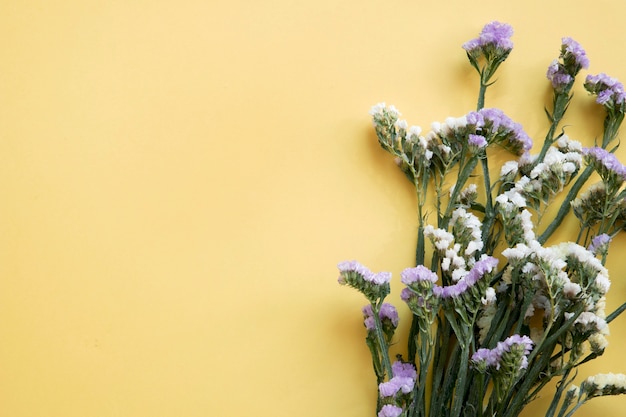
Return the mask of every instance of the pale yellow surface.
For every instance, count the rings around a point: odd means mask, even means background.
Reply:
[[[374,415],[375,387],[360,317],[361,296],[336,284],[338,260],[357,258],[374,269],[394,272],[393,300],[399,300],[399,271],[412,264],[415,204],[408,183],[376,143],[367,111],[381,100],[397,105],[411,123],[427,127],[433,121],[463,114],[474,108],[477,82],[460,46],[490,20],[506,21],[515,27],[515,48],[487,97],[487,106],[500,106],[537,138],[545,133],[543,106],[549,98],[544,69],[557,54],[562,36],[573,36],[588,50],[592,74],[603,71],[626,81],[626,6],[621,1],[526,1],[445,2],[348,0],[188,1],[22,1],[4,1],[0,7],[0,367],[0,417],[212,417],[243,416],[358,417]],[[609,351],[580,374],[625,371],[626,316],[613,322]],[[579,85],[569,121],[571,136],[590,145],[601,129],[585,115],[601,116]],[[615,243],[609,264],[613,282],[609,308],[626,298],[624,238]],[[626,397],[591,401],[578,416],[624,416]],[[525,415],[541,415],[541,402]]]

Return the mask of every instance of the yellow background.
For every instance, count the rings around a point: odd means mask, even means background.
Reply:
[[[336,285],[336,262],[356,258],[374,269],[394,272],[393,300],[399,300],[399,271],[412,264],[416,207],[409,184],[377,144],[367,112],[379,100],[397,105],[409,122],[427,127],[433,121],[464,114],[475,107],[477,78],[460,47],[492,19],[508,22],[515,28],[515,48],[487,96],[487,105],[501,107],[537,139],[546,133],[543,107],[550,98],[544,71],[558,52],[561,36],[574,36],[586,49],[591,60],[590,73],[605,72],[626,81],[626,7],[622,1],[487,1],[315,0],[48,1],[20,0],[0,4],[0,397],[0,417],[211,416],[317,416],[358,417],[374,415],[375,389],[359,310],[364,300],[355,292]],[[599,133],[601,115],[578,83],[567,133],[590,146]],[[625,371],[626,317],[614,321],[608,352],[580,374]],[[622,237],[613,247],[609,262],[613,282],[608,309],[626,299]],[[625,396],[589,402],[578,416],[621,416],[626,406]],[[408,325],[407,309],[402,307],[403,327]]]

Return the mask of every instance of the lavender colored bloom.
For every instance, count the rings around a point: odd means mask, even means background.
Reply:
[[[397,377],[395,376],[387,382],[379,383],[379,392],[381,397],[388,397],[395,396],[399,392],[406,394],[410,393],[413,389],[415,384],[415,379],[408,377]]]
[[[507,24],[494,21],[484,26],[478,38],[466,42],[462,47],[469,53],[474,53],[478,48],[483,49],[487,47],[491,47],[509,52],[513,47],[513,42],[509,39],[513,34],[513,30],[511,26]]]
[[[498,259],[494,257],[488,256],[480,260],[475,263],[473,267],[463,280],[469,285],[473,285],[481,279],[485,275],[492,272],[494,268],[498,265]]]
[[[399,320],[398,312],[394,306],[388,303],[383,303],[380,308],[379,315],[381,321],[386,319],[390,321],[393,327],[397,327]],[[362,312],[364,317],[364,324],[367,330],[375,330],[375,321],[373,315],[373,309],[371,304],[367,304],[362,308]]]
[[[355,273],[362,276],[364,280],[368,281],[372,281],[374,273],[366,267],[357,261],[353,260],[351,261],[344,261],[340,262],[337,266],[340,272],[339,283],[342,284],[346,283],[345,279],[344,274],[349,273]]]
[[[460,296],[467,292],[472,287],[484,276],[492,271],[498,265],[498,259],[490,256],[487,256],[475,263],[473,267],[466,276],[461,279],[455,284],[443,287],[436,286],[432,289],[434,294],[442,298],[455,298]]]
[[[398,392],[399,388],[394,382],[390,381],[386,382],[384,382],[379,384],[379,389],[378,387],[380,397],[382,398],[393,397]]]
[[[413,364],[400,361],[395,361],[392,365],[392,371],[394,377],[403,377],[410,378],[415,380],[417,376],[416,370]]]
[[[475,366],[482,364],[487,367],[496,367],[499,361],[499,357],[495,350],[484,348],[479,349],[472,355],[471,360]]]
[[[514,360],[519,369],[525,369],[528,365],[528,361],[527,357],[530,353],[534,344],[532,340],[527,336],[523,336],[515,334],[500,342],[492,349],[487,349],[483,348],[476,351],[473,355],[471,359],[474,367],[480,370],[484,371],[488,368],[499,370],[503,364],[502,362],[505,357],[511,358],[511,354],[515,358]]]
[[[615,176],[622,181],[626,181],[626,167],[618,159],[615,155],[599,147],[594,147],[590,148],[584,148],[583,153],[599,172],[600,176],[605,179],[610,176]]]
[[[574,79],[571,75],[567,73],[564,67],[559,64],[556,59],[548,68],[546,76],[551,83],[554,89],[559,90],[565,89],[568,85],[574,81]]]
[[[528,355],[531,351],[534,343],[529,337],[524,335],[515,334],[502,341],[497,344],[496,348],[499,354],[510,352],[513,346],[518,345],[522,347],[525,355]]]
[[[487,141],[485,137],[481,135],[474,134],[470,134],[468,137],[468,141],[469,145],[474,146],[478,148],[483,148],[487,146]]]
[[[403,301],[408,303],[410,299],[414,296],[416,296],[415,293],[408,288],[404,288],[401,292],[401,294],[400,296],[402,300]]]
[[[570,62],[570,60],[573,61],[574,65],[578,66],[578,69],[582,68],[586,69],[589,65],[589,60],[587,56],[585,51],[579,43],[569,37],[564,37],[566,38],[562,38],[562,53],[566,67]]]
[[[401,282],[407,285],[410,285],[417,282],[430,282],[434,283],[437,282],[438,278],[436,274],[426,267],[422,265],[418,265],[417,267],[411,268],[407,268],[401,272]]]
[[[395,307],[391,304],[387,303],[383,303],[380,309],[379,314],[381,320],[388,319],[392,323],[394,327],[397,327],[399,320],[398,312]]]
[[[588,75],[584,85],[588,92],[597,95],[596,102],[602,105],[609,105],[613,104],[618,105],[623,105],[626,100],[626,93],[623,84],[616,79],[609,76],[603,73],[596,75]]]
[[[467,125],[475,129],[477,134],[487,138],[490,143],[492,141],[506,144],[515,154],[520,154],[532,148],[532,140],[524,131],[521,125],[515,122],[511,119],[499,109],[493,108],[484,108],[478,111],[471,112],[466,115]]]
[[[382,407],[378,414],[378,417],[398,417],[402,414],[403,410],[399,407],[394,405],[388,404]]]
[[[603,234],[598,235],[593,238],[591,243],[588,248],[589,251],[595,254],[606,251],[606,249],[612,238],[607,234],[603,233]]]
[[[385,272],[374,273],[357,261],[343,261],[338,264],[338,268],[340,271],[339,283],[343,284],[346,282],[345,277],[346,274],[355,273],[361,276],[364,281],[373,283],[379,285],[389,283],[391,279],[391,273]]]

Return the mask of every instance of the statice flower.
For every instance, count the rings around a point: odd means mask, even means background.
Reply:
[[[623,84],[616,79],[609,76],[603,73],[596,75],[588,75],[584,84],[584,85],[588,92],[596,95],[596,101],[597,103],[610,108],[623,107],[626,99],[626,93]]]
[[[455,310],[460,313],[467,310],[470,313],[475,313],[482,304],[481,300],[485,295],[491,274],[495,269],[498,263],[498,259],[484,254],[474,265],[472,269],[462,278],[454,284],[442,287],[434,286],[433,291],[434,295],[454,306]],[[467,321],[470,315],[461,317],[462,320]]]
[[[622,374],[617,374],[610,373],[606,374],[599,374],[589,377],[582,382],[580,386],[580,390],[588,395],[589,398],[607,395],[617,395],[626,393],[626,375]]]
[[[520,155],[529,150],[532,146],[532,139],[527,135],[522,126],[511,119],[500,109],[492,108],[485,108],[478,111],[470,112],[466,117],[468,126],[474,129],[476,133],[481,135],[486,139],[488,143],[496,143],[501,145],[510,151],[515,154]]]
[[[588,164],[593,167],[598,173],[609,189],[617,189],[626,179],[626,167],[617,158],[613,153],[599,147],[583,148],[583,154]]]
[[[390,272],[375,273],[354,260],[339,263],[340,283],[358,289],[370,302],[362,311],[378,390],[377,417],[490,415],[501,412],[511,417],[518,416],[529,401],[540,395],[541,388],[555,378],[557,391],[545,417],[571,416],[587,399],[602,395],[626,393],[626,376],[609,374],[587,378],[579,388],[571,385],[579,366],[605,352],[610,321],[626,310],[626,303],[607,315],[605,297],[611,285],[605,263],[611,238],[626,228],[626,169],[613,154],[620,144],[608,145],[617,138],[626,112],[626,91],[621,83],[603,73],[586,77],[585,86],[606,113],[597,147],[586,148],[566,135],[565,115],[574,98],[573,87],[579,72],[590,64],[582,45],[567,36],[561,39],[559,54],[545,72],[553,88],[553,101],[544,108],[549,128],[535,155],[533,142],[523,128],[499,109],[485,107],[486,92],[494,82],[494,74],[513,49],[511,26],[494,21],[484,26],[478,37],[462,44],[469,61],[480,76],[476,110],[431,124],[428,133],[404,120],[396,108],[379,102],[370,112],[380,146],[390,154],[414,187],[417,207],[415,264],[401,272],[402,290],[400,296],[412,313],[405,361],[400,354],[394,364],[391,358],[399,312],[384,300],[390,292]],[[501,154],[501,147],[518,157],[497,169]],[[567,235],[555,232],[565,223]],[[579,220],[579,230],[573,230],[571,221]]]
[[[379,315],[384,327],[387,323],[394,328],[398,326],[399,318],[398,313],[395,307],[391,304],[387,303],[383,303],[380,308]],[[375,328],[375,322],[373,314],[373,309],[370,303],[362,308],[362,312],[364,317],[364,324],[368,331],[373,331]]]
[[[384,298],[390,292],[389,284],[391,277],[391,273],[387,272],[374,273],[357,261],[343,261],[338,264],[338,268],[340,272],[338,282],[343,285],[347,285],[360,291],[373,303],[380,299]]]
[[[585,51],[580,44],[571,38],[566,37],[562,39],[561,53],[558,60],[554,60],[548,68],[547,77],[551,82],[554,89],[558,92],[569,91],[576,75],[582,68],[588,68],[589,62]]]
[[[549,66],[546,75],[548,79],[551,83],[554,89],[558,91],[562,91],[569,87],[573,83],[574,79],[572,76],[565,71],[561,64],[559,64],[558,60],[554,60]]]
[[[476,59],[481,56],[489,58],[499,57],[503,55],[508,55],[513,47],[513,43],[510,38],[513,34],[513,30],[511,26],[507,24],[494,21],[484,26],[478,38],[473,39],[461,45],[466,51],[468,55]]]
[[[475,134],[470,134],[468,138],[468,143],[475,151],[476,152],[481,149],[484,149],[487,145],[488,144],[486,139],[484,136]]]
[[[491,349],[482,348],[477,350],[472,356],[471,361],[474,367],[482,372],[488,372],[494,370],[499,370],[504,367],[515,369],[518,371],[527,368],[528,364],[528,356],[533,348],[534,342],[527,336],[522,336],[515,334],[498,343],[495,348]]]
[[[378,413],[378,417],[398,417],[402,414],[403,410],[402,408],[395,405],[387,404],[388,405],[384,405]]]
[[[599,254],[603,255],[608,251],[608,247],[611,240],[611,237],[605,233],[598,235],[593,238],[591,243],[588,248],[589,251],[595,254]]]
[[[482,224],[477,216],[461,207],[453,212],[451,220],[455,242],[461,244],[461,254],[466,257],[467,264],[471,267],[474,258],[472,256],[478,251],[482,250],[484,245],[482,241],[482,235],[481,230]]]
[[[607,192],[605,184],[603,182],[599,182],[591,185],[591,186],[570,203],[574,214],[579,220],[584,227],[590,227],[594,225],[605,217],[605,213],[601,209],[607,200]]]
[[[589,65],[589,60],[587,56],[585,51],[579,43],[569,37],[562,38],[562,54],[565,66],[572,69],[571,72],[577,72],[581,69],[587,69]]]
[[[430,283],[430,287],[432,287],[432,284],[437,282],[438,278],[436,274],[429,269],[422,265],[418,265],[417,267],[407,268],[401,272],[401,282],[409,286],[413,286],[413,284],[417,284]],[[417,285],[416,288],[421,288],[421,285]]]
[[[407,394],[411,392],[415,385],[415,381],[417,377],[417,373],[415,368],[412,364],[403,362],[399,360],[393,363],[392,368],[392,378],[388,381],[379,384],[379,393],[382,398],[393,397],[400,393],[403,394]]]
[[[392,105],[388,106],[383,102],[373,106],[369,113],[372,117],[372,121],[380,144],[386,149],[390,149],[396,146],[395,142],[396,140],[396,123],[401,113]]]

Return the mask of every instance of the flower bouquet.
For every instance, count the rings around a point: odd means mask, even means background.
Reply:
[[[591,376],[574,386],[578,366],[601,355],[607,346],[608,324],[626,308],[626,303],[610,314],[605,314],[605,299],[610,283],[605,263],[611,240],[626,227],[626,169],[613,154],[618,145],[617,134],[626,109],[626,93],[621,83],[605,74],[587,76],[583,86],[606,111],[601,141],[588,148],[568,137],[561,125],[572,98],[571,91],[579,72],[589,66],[584,49],[571,38],[563,38],[559,56],[548,67],[547,76],[553,91],[553,102],[545,110],[549,125],[543,145],[536,147],[521,127],[497,108],[484,108],[485,94],[496,72],[512,50],[510,25],[491,21],[476,38],[462,45],[480,78],[477,110],[432,126],[432,130],[423,136],[420,127],[408,125],[393,106],[378,104],[370,111],[381,148],[393,155],[398,166],[416,189],[418,218],[416,266],[401,271],[402,298],[412,313],[406,357],[390,358],[389,348],[399,321],[396,308],[384,300],[390,292],[390,272],[375,273],[356,261],[339,262],[339,283],[358,289],[370,302],[362,309],[367,341],[378,386],[377,417],[515,417],[553,380],[556,384],[554,396],[544,416],[568,417],[593,397],[626,393],[626,376],[610,374]],[[568,215],[578,219],[579,228],[575,241],[554,242],[554,233]],[[498,146],[515,156],[494,173],[487,160]]]

